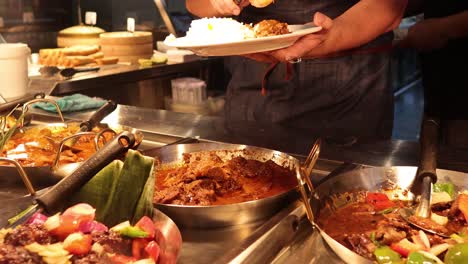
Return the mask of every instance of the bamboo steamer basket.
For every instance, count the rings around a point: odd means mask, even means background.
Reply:
[[[57,39],[57,47],[68,47],[78,45],[99,45],[99,40],[100,42],[99,35],[105,32],[104,30],[98,27],[92,26],[80,25],[76,25],[78,26],[73,26],[59,31]]]
[[[137,63],[138,59],[143,58],[150,58],[153,53],[153,37],[151,32],[138,31],[134,32],[114,32],[104,33],[100,35],[100,40],[101,50],[104,54],[105,57],[111,56],[114,57],[118,57],[120,61],[133,63]]]

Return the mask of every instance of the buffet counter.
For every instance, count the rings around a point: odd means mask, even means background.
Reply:
[[[30,82],[29,93],[35,93],[42,92],[47,95],[60,96],[76,93],[81,93],[90,96],[96,96],[111,99],[121,104],[160,109],[164,108],[164,96],[170,95],[170,80],[179,77],[194,77],[202,79],[207,82],[208,87],[215,87],[219,86],[219,81],[216,73],[221,69],[222,59],[213,58],[207,59],[203,58],[198,60],[180,63],[172,63],[156,65],[149,67],[141,67],[137,65],[116,64],[112,65],[102,65],[99,71],[79,73],[69,79],[64,79],[57,75],[50,77],[44,77],[39,74],[39,66],[35,67],[30,67]]]
[[[304,207],[300,201],[296,200],[286,205],[282,210],[269,219],[248,224],[212,229],[199,229],[181,228],[183,243],[179,263],[227,263],[232,261],[241,263],[342,263],[338,257],[326,246],[319,233],[314,231],[307,219]],[[224,142],[260,146],[289,153],[303,161],[316,137],[301,131],[275,126],[263,126],[247,123],[239,124],[227,123],[221,118],[171,112],[167,111],[119,105],[117,109],[103,120],[104,123],[127,125],[141,130],[145,137],[140,149],[150,149],[159,147],[184,138],[194,138],[203,142]],[[372,166],[417,166],[419,153],[418,143],[405,141],[369,141],[350,144],[341,140],[324,138],[320,158],[312,174],[313,183],[317,184],[325,177],[351,169]],[[441,149],[439,167],[455,170],[468,171],[464,158],[468,156],[466,151],[449,149]],[[55,115],[31,108],[34,122],[50,122],[56,120]],[[84,120],[93,112],[78,112],[64,115],[67,120]]]

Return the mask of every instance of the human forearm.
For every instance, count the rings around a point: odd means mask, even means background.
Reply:
[[[225,16],[238,15],[243,7],[245,7],[249,2],[244,0],[238,5],[232,0],[186,0],[186,7],[189,12],[196,16],[201,17],[216,17]]]
[[[189,12],[194,15],[200,17],[210,17],[218,16],[222,15],[218,13],[211,4],[209,0],[186,0],[186,7]]]
[[[449,39],[454,39],[466,37],[468,36],[468,11],[464,11],[462,12],[457,14],[442,18],[440,18],[440,23],[441,27],[440,28],[441,31],[445,32],[445,33]]]
[[[407,2],[407,0],[362,0],[333,21],[333,26],[329,33],[330,34],[326,41],[325,46],[327,53],[337,52],[357,47],[369,42],[383,33],[387,32],[398,26],[404,13]]]

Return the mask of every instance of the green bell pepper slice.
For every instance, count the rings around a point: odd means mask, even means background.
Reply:
[[[436,264],[437,262],[435,260],[428,258],[422,254],[418,252],[412,252],[408,257],[406,264]]]
[[[118,231],[121,234],[119,235],[125,236],[131,238],[145,238],[149,236],[150,235],[146,232],[137,227],[131,226],[127,226]]]
[[[377,248],[374,252],[374,254],[378,263],[381,264],[402,264],[403,260],[401,259],[401,255],[396,252],[389,247],[387,246]]]
[[[453,183],[435,183],[433,186],[433,191],[436,192],[444,192],[448,193],[453,199],[455,192],[455,187]]]
[[[447,264],[464,264],[468,263],[468,243],[460,243],[462,244],[457,244],[450,248],[447,252],[444,259],[444,263]]]

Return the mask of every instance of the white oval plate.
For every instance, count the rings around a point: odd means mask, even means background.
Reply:
[[[166,39],[164,42],[165,45],[182,49],[187,49],[192,51],[199,56],[226,56],[248,54],[276,50],[290,46],[295,43],[296,40],[305,35],[320,31],[323,28],[308,24],[303,25],[290,25],[288,26],[291,33],[282,35],[257,38],[234,42],[228,42],[212,44],[193,44],[186,37],[182,37],[170,40]]]

